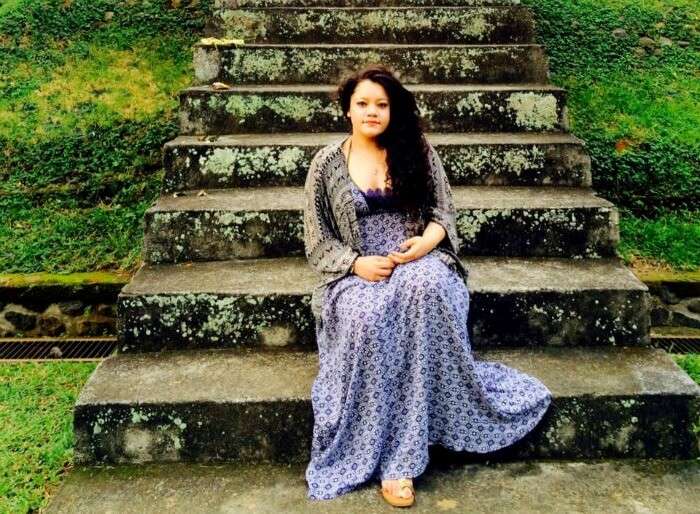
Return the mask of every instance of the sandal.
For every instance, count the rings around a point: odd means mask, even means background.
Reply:
[[[381,493],[386,501],[393,506],[398,507],[407,507],[413,505],[415,498],[415,492],[410,478],[400,478],[398,481],[399,491],[404,488],[408,487],[411,492],[411,496],[407,498],[394,495],[389,488],[382,486]]]

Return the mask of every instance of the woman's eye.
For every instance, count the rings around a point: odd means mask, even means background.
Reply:
[[[365,105],[365,102],[364,101],[360,101],[359,100],[358,105]]]

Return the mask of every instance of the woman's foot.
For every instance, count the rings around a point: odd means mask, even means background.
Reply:
[[[381,481],[383,493],[388,502],[396,506],[408,506],[412,504],[415,499],[415,494],[411,478],[402,478],[400,479],[387,479]]]

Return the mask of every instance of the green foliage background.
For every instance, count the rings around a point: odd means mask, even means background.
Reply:
[[[700,3],[693,0],[521,0],[536,13],[539,42],[547,46],[552,82],[568,90],[571,131],[586,141],[592,155],[594,188],[606,198],[638,215],[657,215],[672,210],[698,208],[700,199]],[[655,40],[658,55],[648,51],[641,57],[634,53],[642,36]],[[660,46],[660,37],[670,38],[673,45]],[[613,36],[614,29],[624,29],[624,37]],[[686,41],[687,47],[679,46],[678,41]]]
[[[6,0],[0,7],[0,272],[17,273],[40,271],[62,272],[134,268],[138,263],[141,246],[143,212],[156,197],[162,176],[161,146],[177,135],[177,92],[192,82],[191,45],[201,36],[207,16],[211,16],[212,0]],[[554,83],[567,88],[572,131],[587,142],[593,161],[594,188],[622,210],[623,255],[644,255],[691,268],[700,265],[699,203],[700,195],[700,6],[690,0],[521,0],[536,13],[539,42],[545,44]],[[643,35],[654,39],[659,52],[637,56],[634,49]],[[690,250],[679,253],[663,243],[671,231]],[[659,46],[661,36],[672,39],[672,46]],[[613,29],[625,29],[625,37],[614,37]]]

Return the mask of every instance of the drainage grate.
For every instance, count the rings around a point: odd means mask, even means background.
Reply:
[[[696,336],[680,336],[676,335],[672,336],[660,336],[656,335],[651,337],[651,345],[657,348],[661,348],[670,353],[683,354],[696,353],[700,353],[700,337]]]
[[[102,337],[60,338],[43,337],[39,338],[0,338],[0,360],[4,362],[39,361],[92,361],[104,359],[113,353],[118,339],[113,336],[104,336]]]
[[[104,336],[100,337],[66,338],[0,338],[0,361],[8,362],[17,361],[90,361],[101,360],[109,356],[115,351],[118,339],[114,336]],[[700,353],[700,336],[682,336],[676,335],[670,336],[654,335],[651,339],[651,345],[671,353],[681,354]]]

